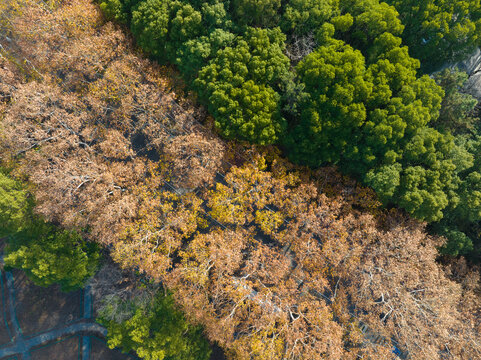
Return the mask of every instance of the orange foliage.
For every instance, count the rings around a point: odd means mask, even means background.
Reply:
[[[180,83],[170,68],[163,68],[137,56],[128,37],[110,23],[104,23],[96,6],[86,0],[60,1],[48,7],[34,1],[9,0],[4,10],[11,18],[10,30],[15,36],[8,48],[9,57],[0,58],[0,79],[1,153],[17,164],[17,173],[26,175],[35,187],[37,211],[52,221],[85,230],[85,235],[111,247],[114,259],[126,268],[135,269],[169,286],[191,320],[203,324],[210,339],[222,345],[233,359],[391,359],[393,344],[413,359],[480,358],[479,336],[480,327],[479,277],[463,269],[462,264],[451,265],[446,274],[436,262],[438,240],[425,235],[423,226],[397,211],[384,211],[374,193],[329,167],[312,171],[290,164],[273,148],[244,147],[239,144],[222,142],[194,120],[204,112],[191,106],[192,100],[167,93]],[[24,76],[18,61],[27,57],[40,76]],[[457,273],[463,273],[461,285],[454,281]],[[187,110],[174,103],[176,97]]]

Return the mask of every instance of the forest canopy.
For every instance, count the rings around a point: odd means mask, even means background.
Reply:
[[[9,227],[19,227],[31,196],[19,185],[26,181],[35,200],[33,212],[55,226],[31,242],[20,239],[12,257],[34,268],[37,250],[71,250],[84,266],[89,261],[71,245],[99,244],[123,270],[144,277],[146,283],[169,289],[147,299],[111,297],[99,317],[111,333],[110,344],[138,352],[143,358],[207,358],[209,352],[201,334],[224,349],[227,358],[300,360],[410,357],[414,359],[475,359],[481,354],[480,279],[477,267],[461,256],[475,254],[479,229],[480,149],[474,99],[461,91],[466,76],[452,69],[428,76],[403,41],[404,25],[395,8],[379,1],[207,1],[103,1],[100,5],[106,16],[123,24],[123,28],[104,20],[95,4],[82,0],[51,2],[10,0],[0,8],[10,21],[0,23],[11,41],[4,41],[0,66],[1,161],[13,169],[0,178],[0,190],[17,202],[6,216]],[[159,63],[174,65],[213,118],[182,90],[182,83],[174,69]],[[156,62],[143,58],[126,33],[126,26]],[[432,221],[428,228],[444,236],[428,235],[425,224],[409,216]],[[311,168],[288,161],[276,147],[276,143],[292,159]],[[263,145],[241,145],[236,139]],[[267,17],[254,16],[261,10]]]
[[[375,190],[385,206],[398,206],[416,218],[433,223],[432,229],[448,236],[451,242],[444,251],[453,255],[466,254],[477,257],[479,225],[477,192],[466,198],[467,187],[479,188],[476,164],[471,161],[477,150],[477,117],[472,114],[476,100],[461,94],[462,76],[458,71],[431,76],[434,71],[468,57],[481,42],[481,10],[479,1],[341,0],[238,1],[136,0],[98,0],[106,16],[129,26],[139,45],[158,61],[176,65],[186,80],[213,117],[216,128],[225,138],[242,140],[261,145],[278,144],[292,161],[313,167],[333,164]],[[464,206],[468,206],[468,219],[456,215]]]

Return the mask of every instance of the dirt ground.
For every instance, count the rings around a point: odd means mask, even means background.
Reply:
[[[61,292],[58,286],[52,286],[45,288],[34,285],[22,271],[13,269],[12,272],[15,292],[14,301],[15,314],[23,334],[24,338],[30,338],[53,329],[63,328],[83,317],[83,291],[79,290],[68,293]],[[81,358],[82,334],[78,334],[44,346],[30,349],[31,360],[75,360]],[[0,297],[0,349],[7,348],[12,345],[5,321],[6,318],[11,334],[13,330],[12,322],[8,313],[8,292],[6,279],[4,271],[2,271],[2,293]],[[91,336],[90,360],[134,360],[138,357],[122,354],[119,349],[110,350],[103,340]],[[1,358],[1,360],[20,360],[20,357]],[[94,321],[93,318],[87,321]]]
[[[4,309],[6,305],[4,299],[6,295],[6,294],[3,293],[3,287],[0,296],[0,344],[2,344],[7,343],[10,339],[7,329],[5,321],[6,321],[4,314]],[[3,274],[0,274],[2,277],[2,281],[4,281]]]
[[[68,338],[59,342],[45,346],[30,352],[32,360],[45,360],[49,359],[62,360],[73,360],[79,358],[79,348],[81,341],[81,336],[73,336],[75,337]]]
[[[12,272],[14,277],[17,318],[25,336],[33,335],[38,333],[47,331],[53,328],[61,327],[81,318],[82,316],[81,301],[82,291],[80,290],[68,293],[61,292],[59,286],[55,285],[45,288],[36,286],[28,279],[23,271],[14,269]]]

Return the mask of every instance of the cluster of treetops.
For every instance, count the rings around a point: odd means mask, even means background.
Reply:
[[[31,194],[28,183],[19,181],[10,176],[8,168],[0,168],[0,239],[7,239],[4,261],[6,270],[13,268],[22,269],[34,284],[45,287],[58,284],[62,291],[68,292],[83,287],[88,279],[94,275],[105,260],[101,255],[100,247],[95,242],[87,242],[76,230],[66,230],[44,220],[42,216],[34,213],[35,201]],[[110,348],[119,347],[124,352],[134,351],[141,358],[156,360],[168,359],[207,360],[211,353],[210,345],[203,335],[203,327],[191,325],[176,305],[170,293],[148,282],[144,285],[138,282],[137,286],[145,289],[140,293],[126,298],[115,295],[108,299],[103,299],[101,306],[97,309],[99,322],[108,329],[108,344]]]
[[[9,0],[0,3],[0,29],[10,36],[0,51],[0,151],[3,167],[0,176],[0,220],[7,230],[6,265],[22,268],[41,286],[58,282],[66,289],[80,285],[98,268],[98,247],[93,242],[107,249],[115,262],[130,273],[141,273],[154,284],[161,284],[172,292],[167,298],[161,290],[148,297],[107,298],[100,311],[100,321],[109,328],[109,344],[131,350],[146,359],[205,359],[209,353],[198,324],[207,338],[223,347],[229,359],[343,360],[361,358],[392,359],[394,353],[415,359],[476,359],[481,352],[480,277],[475,266],[469,266],[462,257],[440,264],[436,261],[443,238],[426,235],[423,225],[395,208],[385,211],[372,190],[326,166],[313,170],[287,162],[274,147],[245,147],[222,140],[194,119],[203,113],[189,101],[178,96],[182,108],[173,103],[171,70],[137,55],[126,33],[101,17],[98,7],[86,0],[44,1]],[[448,135],[428,127],[409,140],[403,155],[435,151],[422,156],[422,164],[410,167],[430,172],[434,184],[437,166],[476,161],[459,145],[452,146],[453,159],[438,158],[437,137],[454,144]],[[446,72],[439,79],[451,84],[452,93],[443,100],[471,108],[473,100],[458,92],[461,74]],[[398,92],[404,96],[414,89],[427,98],[424,85],[440,89],[431,79],[412,76],[412,86]],[[249,60],[251,64],[265,61],[225,46],[225,51]],[[415,99],[405,106],[405,112],[423,109],[424,103]],[[399,76],[410,76],[406,69],[385,60],[386,69],[400,67]],[[219,74],[229,75],[229,55],[222,62]],[[404,103],[392,97],[391,111]],[[458,173],[459,187],[470,176]],[[429,144],[423,134],[439,134]],[[183,316],[173,308],[173,301],[185,311]],[[313,44],[307,37],[295,46]],[[275,31],[250,28],[252,32]],[[424,169],[431,158],[433,167]]]
[[[477,101],[460,91],[467,77],[455,70],[447,70],[428,76],[444,66],[467,58],[481,42],[481,6],[477,0],[386,0],[229,0],[98,0],[106,16],[130,27],[139,45],[150,55],[161,62],[175,64],[215,119],[215,125],[223,136],[262,145],[278,144],[292,161],[314,167],[326,164],[337,164],[342,170],[374,189],[385,205],[403,208],[415,218],[429,222],[433,230],[450,239],[443,250],[444,254],[477,256],[479,248],[481,209],[481,143],[478,134],[480,124],[473,111]]]

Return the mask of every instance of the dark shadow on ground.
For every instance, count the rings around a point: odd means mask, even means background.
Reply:
[[[212,346],[212,351],[211,355],[210,360],[227,360],[223,351],[219,346],[215,345]]]

